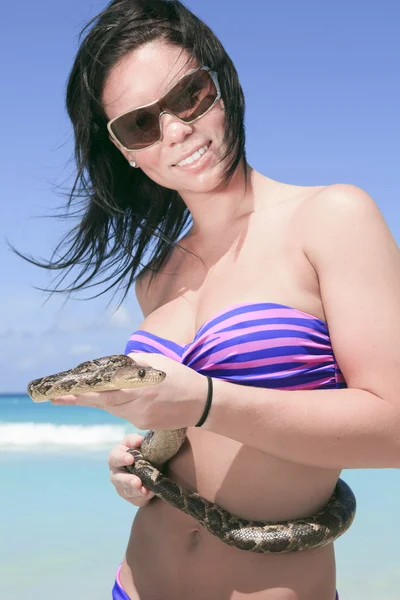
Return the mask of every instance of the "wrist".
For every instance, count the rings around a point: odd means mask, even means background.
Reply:
[[[207,402],[208,388],[208,381],[207,376],[200,373],[196,373],[196,379],[191,381],[187,388],[188,392],[188,398],[187,396],[189,412],[187,422],[189,427],[195,427],[202,417]]]
[[[212,399],[209,407],[208,408],[207,417],[201,427],[207,430],[219,434],[220,426],[224,421],[225,404],[224,397],[225,399],[224,389],[229,383],[217,378],[212,378]],[[202,404],[202,411],[206,410],[206,396],[204,396]],[[226,435],[224,432],[222,435]]]
[[[254,398],[249,398],[249,394],[250,390],[249,386],[239,385],[217,378],[213,380],[213,401],[207,418],[202,428],[222,436],[245,443],[249,442],[246,435],[249,427],[254,428],[253,418],[249,424],[249,418],[252,413],[259,414]]]
[[[202,414],[196,423],[195,427],[200,427],[204,424],[208,417],[209,412],[211,408],[213,396],[213,379],[209,376],[205,376],[207,381],[207,395]]]

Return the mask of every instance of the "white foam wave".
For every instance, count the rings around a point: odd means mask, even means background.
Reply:
[[[88,426],[80,425],[57,425],[49,423],[0,423],[0,448],[5,449],[19,449],[47,447],[86,448],[98,448],[109,447],[121,441],[131,428],[127,423],[127,427],[116,425],[92,425]]]

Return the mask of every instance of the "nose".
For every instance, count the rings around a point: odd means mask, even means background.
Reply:
[[[172,145],[183,142],[187,136],[193,132],[193,124],[183,122],[173,115],[169,113],[163,113],[160,117],[160,125],[163,142],[168,145]]]

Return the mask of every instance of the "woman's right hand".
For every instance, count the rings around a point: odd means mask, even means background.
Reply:
[[[122,441],[122,442],[113,448],[109,455],[108,462],[110,470],[110,478],[112,483],[115,487],[118,494],[123,498],[135,506],[143,507],[154,497],[154,493],[143,486],[140,478],[123,470],[123,466],[134,464],[134,457],[126,451],[131,448],[140,448],[143,440],[144,436],[137,434],[128,434]]]

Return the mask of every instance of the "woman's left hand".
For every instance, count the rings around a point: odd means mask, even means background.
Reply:
[[[134,388],[100,392],[91,392],[59,397],[52,400],[52,404],[59,405],[75,405],[101,408],[116,416],[127,420],[141,430],[154,429],[160,429],[171,430],[196,425],[202,415],[206,402],[208,386],[206,377],[186,366],[166,356],[155,353],[130,353],[130,357],[141,366],[149,366],[165,372],[167,377],[159,384]]]

